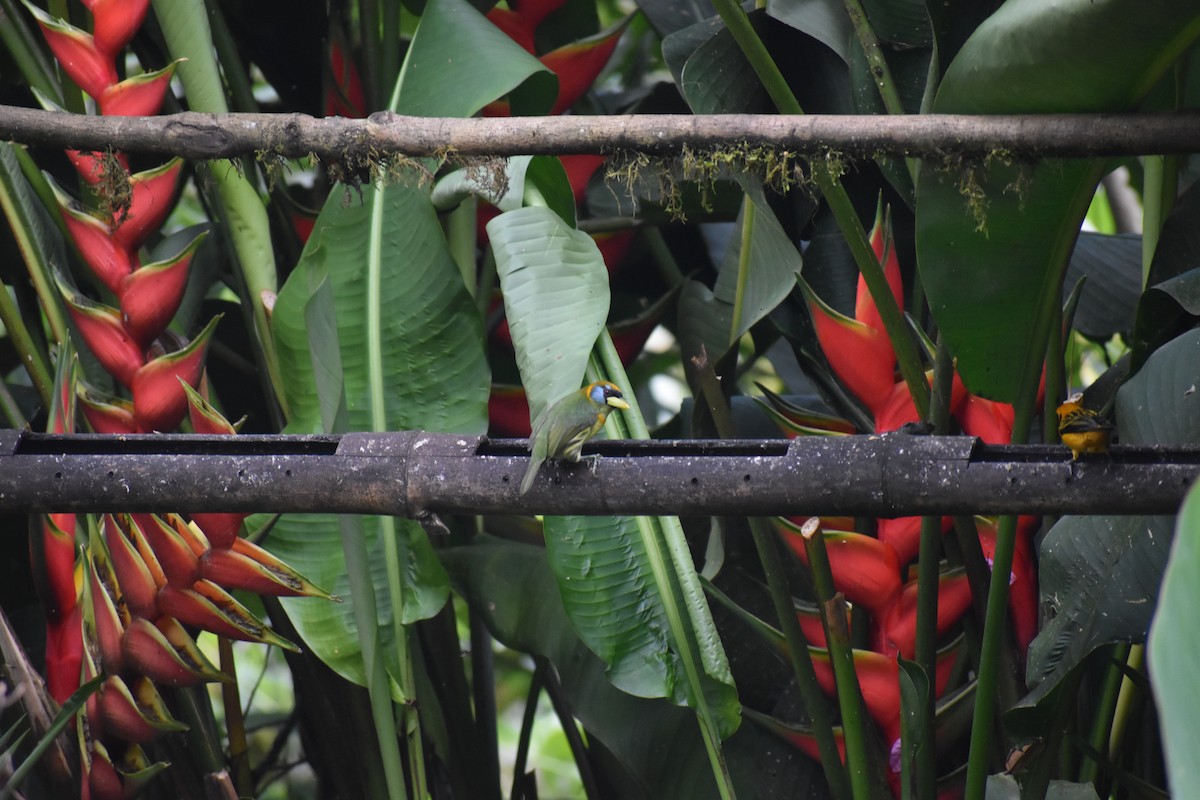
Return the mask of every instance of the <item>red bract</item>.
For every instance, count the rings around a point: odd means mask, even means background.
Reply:
[[[126,328],[141,347],[145,348],[164,331],[180,306],[187,283],[190,262],[204,237],[202,233],[173,258],[140,267],[122,280],[119,293],[121,310]]]
[[[149,7],[150,0],[83,0],[93,15],[94,38],[97,49],[110,60],[114,59],[125,47],[143,22]]]
[[[181,422],[187,410],[187,400],[179,381],[194,387],[198,384],[204,368],[204,361],[208,344],[220,318],[216,316],[195,339],[181,350],[154,358],[139,369],[133,377],[130,386],[133,395],[134,415],[140,430],[146,432],[171,430]]]
[[[561,114],[575,104],[591,86],[607,63],[617,44],[629,18],[608,31],[559,48],[540,57],[541,62],[558,76],[559,82],[558,96],[550,112],[551,116]]]
[[[81,89],[94,98],[99,99],[105,88],[117,82],[117,74],[110,55],[103,52],[98,48],[93,36],[59,19],[53,17],[26,1],[25,6],[33,13],[55,57],[68,75]]]
[[[140,74],[106,87],[97,100],[101,114],[105,116],[151,116],[158,112],[176,66],[173,62],[160,70]]]
[[[1032,639],[1036,636],[1038,628],[1038,588],[1032,554],[1032,539],[1038,527],[1038,517],[1024,515],[1018,517],[1014,552],[1009,582],[1009,604],[1010,620],[1020,652],[1024,656]],[[994,519],[977,519],[981,550],[991,566],[996,542],[997,524]]]
[[[131,387],[135,374],[143,367],[144,359],[141,349],[128,334],[116,310],[93,302],[65,287],[60,285],[67,306],[68,312],[88,347],[107,372],[127,387]]]
[[[58,195],[61,214],[70,236],[85,261],[95,276],[112,292],[118,293],[121,280],[132,271],[133,267],[129,253],[126,248],[117,246],[112,237],[112,231],[108,224],[77,208],[64,196]]]
[[[79,398],[83,414],[93,432],[101,434],[124,434],[137,432],[132,402],[119,398],[104,395],[97,391],[81,384],[79,388]]]
[[[899,563],[891,546],[863,534],[837,531],[822,531],[836,589],[844,594],[848,600],[877,614],[891,604],[901,587]],[[783,534],[783,539],[802,562],[808,567],[808,558],[801,533],[788,522],[778,519],[777,524]]]
[[[907,659],[915,658],[916,618],[918,586],[916,580],[907,582],[893,603],[889,605],[877,622],[875,648],[878,652],[897,653]],[[937,620],[936,627],[938,634],[942,635],[958,622],[970,606],[972,597],[969,583],[964,572],[959,570],[939,575]]]
[[[140,247],[146,238],[159,228],[171,210],[173,197],[183,165],[183,159],[175,158],[158,168],[138,173],[130,178],[132,196],[130,206],[111,234],[117,246],[133,251]]]

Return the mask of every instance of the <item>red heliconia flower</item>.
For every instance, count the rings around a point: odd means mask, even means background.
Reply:
[[[587,92],[608,62],[630,17],[607,31],[556,49],[540,57],[540,61],[558,76],[559,82],[558,96],[549,113],[553,115],[560,115],[571,107]]]
[[[112,232],[113,241],[119,247],[123,247],[132,252],[137,250],[148,236],[158,229],[173,207],[172,200],[184,163],[182,159],[176,157],[158,168],[144,171],[130,177],[132,196],[130,206]]]
[[[133,265],[128,249],[117,245],[113,238],[113,231],[107,223],[75,207],[69,199],[56,191],[62,217],[72,241],[95,276],[114,294],[119,293],[120,281],[133,270]]]
[[[68,75],[81,89],[94,98],[99,99],[105,88],[117,82],[118,78],[111,55],[101,51],[92,35],[48,14],[25,0],[25,5],[34,15],[55,57]]]
[[[325,116],[339,116],[351,118],[360,118],[366,116],[366,106],[365,95],[357,65],[348,53],[348,44],[340,26],[334,25],[330,41],[329,62],[331,85],[326,88],[324,112]]]
[[[104,682],[98,693],[98,717],[102,721],[104,733],[128,742],[145,743],[166,732],[177,732],[187,730],[187,726],[172,717],[160,694],[149,679],[143,676],[132,678],[132,685],[127,684],[120,676],[110,675]],[[94,721],[97,715],[90,715]]]
[[[123,639],[124,657],[128,667],[161,684],[172,686],[190,686],[202,682],[220,681],[229,682],[230,678],[213,666],[179,622],[171,617],[163,617],[154,622],[134,616]]]
[[[153,620],[159,616],[157,601],[158,590],[166,583],[165,574],[139,528],[128,515],[105,514],[103,518],[102,527],[103,536],[120,589],[121,596],[129,610],[135,616]]]
[[[213,548],[201,558],[201,567],[204,578],[228,589],[240,589],[270,596],[307,596],[335,600],[333,596],[313,584],[301,574],[262,548],[245,539],[236,537],[228,548],[218,547],[215,541]]]
[[[113,84],[105,88],[97,101],[102,116],[150,116],[158,114],[178,61],[159,70],[143,73]]]
[[[901,587],[899,563],[891,546],[874,538],[859,533],[835,531],[822,531],[835,587],[852,603],[860,605],[878,615],[893,602]],[[809,562],[802,534],[787,521],[777,517],[776,522],[786,544],[807,567]]]
[[[1039,517],[1023,515],[1018,517],[1012,568],[1009,580],[1009,616],[1015,639],[1023,657],[1038,631],[1038,588],[1032,552],[1032,539],[1039,525]],[[976,523],[980,538],[980,546],[987,561],[991,566],[995,547],[997,524],[995,520],[979,518]]]
[[[918,555],[920,542],[921,517],[902,517],[893,519],[879,519],[877,525],[877,535],[880,540],[891,545],[896,552],[899,563],[903,565],[909,563]],[[946,534],[952,527],[952,518],[944,517],[941,524],[941,532]]]
[[[1014,410],[1012,405],[989,400],[970,394],[956,415],[964,432],[970,435],[978,437],[988,444],[1008,444],[1011,440],[1014,417]]]
[[[177,515],[170,515],[165,519],[153,514],[135,513],[131,515],[157,557],[168,584],[180,587],[189,587],[202,577],[199,560],[210,548],[209,541],[198,531],[194,531]],[[180,616],[164,608],[164,613]]]
[[[64,616],[57,620],[47,622],[46,661],[46,677],[47,689],[56,702],[63,704],[80,685],[80,670],[83,657],[83,642],[81,636],[81,618],[82,606],[76,603]]]
[[[607,63],[631,17],[627,17],[610,29],[585,39],[558,48],[539,57],[540,61],[558,77],[559,84],[558,93],[549,114],[558,115],[570,108],[592,85]],[[515,15],[502,9],[494,9],[489,14],[489,19],[529,52],[535,55],[533,31],[537,24],[529,25],[526,18],[521,18],[520,11]],[[484,116],[510,116],[511,108],[507,101],[502,100],[488,104],[482,111]]]
[[[895,380],[895,355],[882,324],[876,305],[867,288],[865,280],[860,276],[856,296],[855,315],[853,319],[839,313],[820,300],[802,278],[799,283],[806,296],[817,336],[827,360],[834,372],[853,394],[868,407],[877,418],[886,404],[900,402],[892,397]],[[870,234],[872,249],[883,266],[885,277],[896,301],[903,306],[901,273],[890,229],[881,206]]]
[[[133,396],[135,418],[142,432],[173,430],[182,420],[187,411],[187,401],[180,380],[194,387],[199,383],[204,367],[204,362],[208,344],[219,320],[219,316],[213,318],[201,333],[181,350],[154,358],[135,372],[130,386]]]
[[[96,303],[60,284],[60,288],[67,303],[68,312],[88,347],[104,369],[126,387],[131,387],[135,376],[145,364],[142,350],[129,335],[122,322],[120,313],[115,309]]]
[[[569,185],[571,186],[576,204],[580,204],[584,198],[588,184],[594,174],[607,160],[605,156],[589,154],[578,154],[574,155],[563,155],[558,157],[567,175]]]
[[[892,654],[897,653],[907,659],[912,659],[915,653],[917,600],[918,592],[917,582],[913,580],[906,583],[899,595],[880,615],[876,629],[876,640],[873,644],[875,651]],[[944,634],[959,621],[970,606],[972,597],[970,586],[965,573],[961,569],[939,574],[937,619],[936,628],[939,635]]]
[[[131,401],[107,395],[80,382],[78,389],[78,396],[82,412],[93,432],[100,434],[125,434],[138,432],[133,410],[133,405]]]
[[[194,512],[191,517],[213,547],[228,548],[238,536],[242,523],[249,514],[226,512]],[[187,398],[189,418],[193,429],[197,434],[218,435],[236,435],[236,428],[195,390],[185,384],[183,388]]]
[[[899,667],[896,658],[867,650],[853,649],[852,654],[855,671],[867,711],[880,727],[888,743],[900,737],[900,702]],[[831,696],[836,696],[836,687],[829,651],[810,647],[816,677],[823,690]]]
[[[93,14],[93,29],[96,48],[110,60],[114,59],[125,47],[141,25],[149,8],[150,0],[82,0]]]
[[[806,296],[816,333],[826,359],[834,373],[849,390],[856,397],[875,413],[886,405],[896,384],[894,377],[895,358],[893,348],[885,333],[864,323],[841,314],[820,300],[804,281],[800,279],[800,285]]]
[[[121,309],[126,329],[142,348],[148,348],[152,341],[163,333],[180,306],[187,283],[190,263],[206,234],[202,233],[194,239],[180,253],[169,259],[140,267],[122,279],[119,295]]]
[[[563,5],[567,0],[524,0],[511,9],[493,7],[487,14],[487,18],[513,40],[531,54],[536,55],[534,36],[536,29],[545,18]]]
[[[73,150],[64,151],[82,179],[90,185],[95,185],[106,178],[108,166],[107,162],[108,154],[97,155],[96,153]],[[123,153],[118,152],[110,155],[116,159],[123,171],[128,174],[129,168],[128,157]]]

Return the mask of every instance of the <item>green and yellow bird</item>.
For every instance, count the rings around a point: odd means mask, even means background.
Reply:
[[[580,462],[582,445],[598,433],[603,426],[609,413],[614,409],[630,409],[620,389],[610,382],[603,381],[591,384],[558,400],[543,413],[535,423],[529,441],[529,448],[532,452],[531,459],[520,485],[520,495],[525,494],[531,486],[542,464],[549,459]]]

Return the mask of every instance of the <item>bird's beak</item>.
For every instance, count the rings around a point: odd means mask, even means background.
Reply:
[[[620,397],[616,396],[608,396],[606,400],[607,405],[620,409],[629,409],[630,407],[626,401]]]

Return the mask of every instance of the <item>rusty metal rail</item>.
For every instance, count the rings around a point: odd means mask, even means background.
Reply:
[[[516,488],[528,462],[524,441],[417,432],[318,436],[56,435],[0,430],[0,511],[229,511],[369,513],[408,516],[422,512],[723,515],[840,514],[892,516],[938,513],[1172,514],[1200,472],[1200,447],[1114,447],[1112,454],[1071,461],[1067,448],[1037,445],[987,447],[971,437],[892,435],[733,441],[686,440],[597,442],[584,450],[602,458],[577,465],[546,465],[530,493],[520,497]]]

